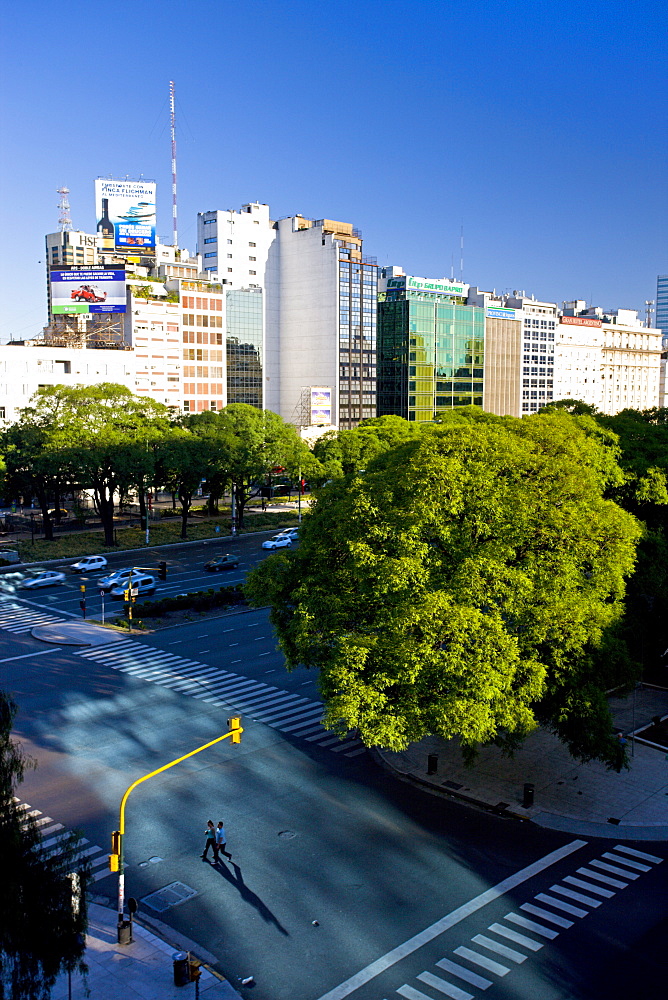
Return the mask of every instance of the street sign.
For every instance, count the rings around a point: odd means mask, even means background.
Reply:
[[[137,588],[133,588],[129,590],[130,596],[134,597],[138,596],[139,592]]]

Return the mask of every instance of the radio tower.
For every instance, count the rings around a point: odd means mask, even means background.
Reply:
[[[172,182],[172,201],[173,223],[173,245],[176,249],[178,245],[177,216],[177,181],[176,158],[175,117],[174,82],[170,80],[170,120],[171,142]]]
[[[58,206],[60,212],[58,221],[61,232],[67,232],[72,231],[72,223],[70,215],[70,206],[68,198],[70,191],[66,186],[57,189],[57,193],[61,196]]]

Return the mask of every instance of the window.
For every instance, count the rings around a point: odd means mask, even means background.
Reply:
[[[252,270],[249,270],[249,275],[253,275],[254,276],[256,275],[256,271]]]
[[[214,252],[209,252],[204,254],[205,259],[215,257],[217,256],[217,254],[214,250]]]
[[[234,254],[228,253],[227,256],[228,259],[232,259],[233,255]]]
[[[230,245],[233,243],[232,239],[227,239],[227,244]]]
[[[249,247],[256,247],[256,243],[253,242],[249,242]]]
[[[228,273],[232,273],[232,270],[234,270],[230,267],[228,267],[227,270]]]
[[[257,258],[253,256],[249,256],[249,261],[254,262],[255,262]]]
[[[217,241],[217,237],[210,237],[212,238],[207,238],[204,240],[204,244],[209,244],[218,242]]]
[[[214,219],[205,219],[204,222],[205,225],[211,224],[215,223],[216,220]]]

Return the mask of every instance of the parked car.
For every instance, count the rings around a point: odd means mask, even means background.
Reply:
[[[206,563],[203,568],[208,571],[213,572],[221,571],[230,568],[235,568],[239,566],[240,561],[238,557],[232,554],[228,553],[221,556],[213,558]]]
[[[67,577],[63,571],[48,570],[37,568],[33,568],[26,571],[26,575],[20,585],[22,589],[33,589],[63,583]]]
[[[278,534],[270,539],[263,542],[262,544],[262,548],[271,550],[283,547],[291,547],[292,543],[291,538],[286,535]]]
[[[69,517],[70,515],[69,511],[63,508],[57,509],[54,508],[48,511],[48,515],[53,519],[64,519]]]
[[[153,575],[138,574],[132,578],[132,589],[137,591],[137,596],[144,594],[149,594],[155,592],[156,586],[156,580]],[[123,598],[128,587],[127,582],[126,585],[121,585],[113,587],[110,592],[111,598]]]
[[[18,551],[4,548],[0,548],[0,565],[8,565],[22,562],[21,561]]]
[[[286,529],[279,533],[280,537],[284,536],[290,538],[291,541],[297,541],[299,537],[299,526],[294,528]]]
[[[83,572],[91,572],[103,569],[107,566],[107,561],[104,556],[96,555],[92,555],[83,558],[71,565],[70,569],[74,572],[82,573]]]
[[[96,586],[103,590],[111,590],[114,586],[126,585],[130,576],[137,577],[141,575],[141,571],[136,570],[130,567],[125,567],[112,572],[102,577],[96,581]]]

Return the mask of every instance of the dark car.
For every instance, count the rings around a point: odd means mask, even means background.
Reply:
[[[237,567],[240,561],[238,557],[237,557],[229,553],[212,559],[203,566],[208,571],[214,572]]]

